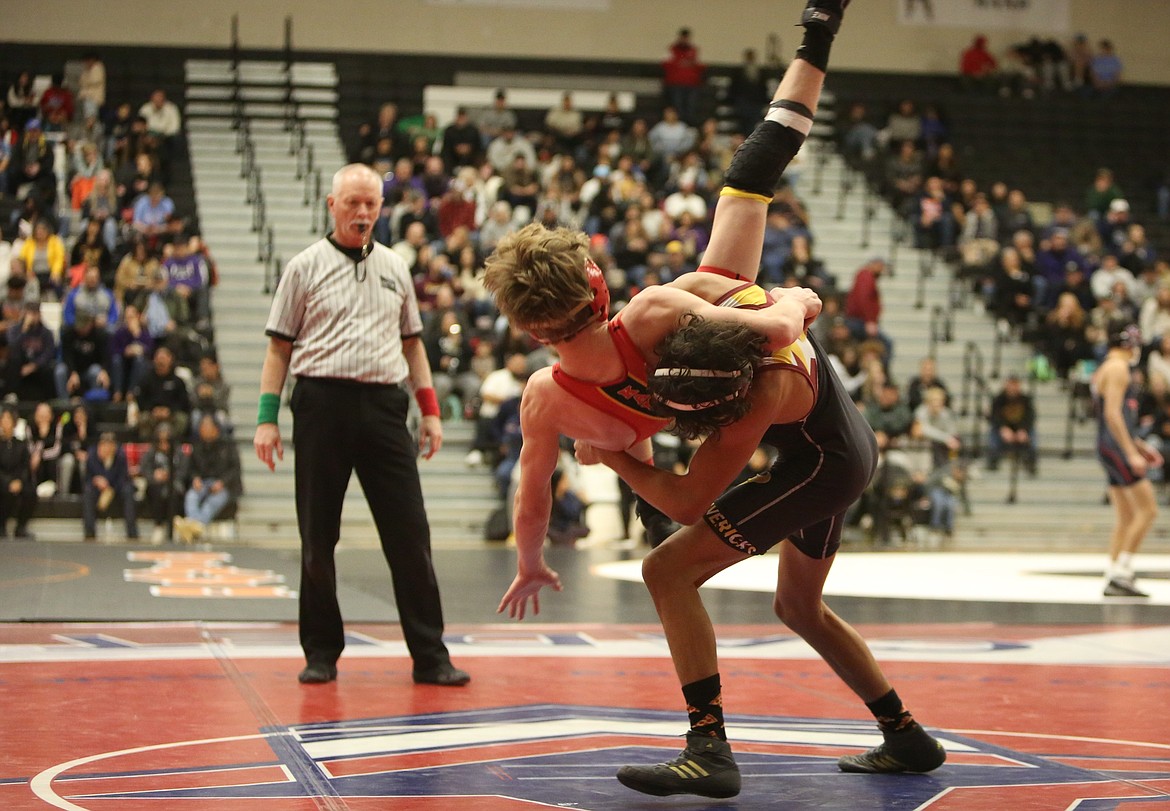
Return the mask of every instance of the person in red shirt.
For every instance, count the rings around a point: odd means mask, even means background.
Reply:
[[[704,79],[706,66],[699,60],[698,50],[691,40],[690,28],[683,28],[679,30],[677,39],[669,46],[670,57],[662,63],[664,96],[666,104],[675,108],[684,122],[693,125],[697,123],[697,109],[699,89]]]
[[[880,330],[879,323],[882,310],[881,297],[878,281],[887,267],[885,260],[879,257],[874,257],[858,270],[845,302],[845,316],[851,332],[856,340],[878,339],[885,346],[887,364],[892,356],[892,340]]]
[[[989,86],[998,70],[998,62],[988,49],[986,36],[977,35],[970,46],[962,52],[960,60],[960,77],[965,88],[970,89]]]
[[[57,74],[52,77],[52,83],[43,93],[40,100],[40,108],[46,131],[53,132],[63,132],[68,124],[73,120],[74,110],[74,97],[71,91],[63,86],[63,75]]]

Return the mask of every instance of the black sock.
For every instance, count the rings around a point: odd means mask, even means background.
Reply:
[[[830,49],[834,36],[822,26],[810,25],[805,30],[802,43],[796,51],[795,58],[804,60],[823,72],[827,72]]]
[[[916,723],[911,713],[905,709],[895,690],[891,689],[888,693],[871,702],[866,702],[866,705],[875,717],[882,732],[897,732],[909,728]]]
[[[726,741],[720,679],[717,673],[711,676],[682,686],[682,691],[688,706],[687,708],[692,732]]]

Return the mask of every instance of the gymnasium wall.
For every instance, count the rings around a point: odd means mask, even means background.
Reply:
[[[146,44],[222,48],[229,45],[232,15],[238,13],[241,45],[246,48],[280,48],[286,15],[292,16],[294,46],[308,50],[456,54],[658,62],[679,26],[691,26],[703,59],[712,64],[736,63],[745,46],[764,52],[769,33],[779,36],[785,61],[799,40],[793,24],[800,2],[779,3],[774,0],[394,0],[286,0],[282,2],[226,0],[144,4],[119,0],[92,0],[81,10],[76,0],[41,0],[34,4],[17,4],[5,16],[1,38],[11,42]],[[900,0],[855,0],[834,54],[834,65],[842,69],[935,73],[951,71],[976,29],[904,26],[896,22]],[[1164,44],[1170,27],[1170,3],[1166,0],[1054,0],[1069,3],[1071,30],[1113,39],[1126,65],[1129,82],[1170,85],[1170,50]],[[1033,31],[989,30],[993,50],[1027,38]],[[1039,2],[1035,0],[964,0],[978,5]],[[46,25],[51,20],[72,21],[69,25]]]

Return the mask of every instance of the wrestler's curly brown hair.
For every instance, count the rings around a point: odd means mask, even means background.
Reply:
[[[585,268],[588,249],[587,237],[583,232],[562,228],[548,229],[536,222],[501,239],[494,252],[485,262],[484,286],[495,295],[496,306],[511,324],[525,330],[557,326],[565,322],[574,310],[593,298]]]
[[[682,317],[679,328],[667,336],[656,348],[659,359],[657,369],[688,368],[728,371],[743,370],[750,377],[763,361],[766,337],[742,325],[709,321],[694,313],[687,313]],[[676,410],[665,404],[667,400],[683,403],[698,403],[717,400],[734,392],[745,383],[743,378],[724,378],[677,376],[656,376],[651,374],[648,385],[656,413],[675,419],[671,432],[685,439],[696,439],[718,435],[720,429],[742,418],[751,408],[751,392],[711,407],[694,411]]]

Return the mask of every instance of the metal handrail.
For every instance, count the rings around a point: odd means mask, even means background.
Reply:
[[[321,168],[315,168],[306,178],[306,193],[307,203],[310,207],[310,231],[315,234],[324,232],[328,222],[328,209],[322,193],[323,188]],[[312,191],[309,195],[309,180],[312,180]]]
[[[273,255],[274,249],[274,229],[270,226],[260,229],[258,240],[258,252],[257,261],[267,265]]]
[[[279,283],[283,267],[283,261],[281,257],[273,253],[266,266],[264,286],[264,291],[265,295],[271,295]]]
[[[963,368],[963,378],[960,391],[959,405],[959,415],[965,417],[971,412],[972,389],[977,385],[976,377],[979,383],[983,382],[984,357],[981,348],[974,341],[969,341],[965,346],[962,362]]]
[[[266,212],[266,205],[263,191],[257,188],[252,201],[252,219],[251,228],[252,232],[261,233],[267,221]]]
[[[296,179],[301,180],[305,178],[307,174],[312,172],[315,168],[314,147],[312,143],[305,143],[297,150],[296,159]]]

